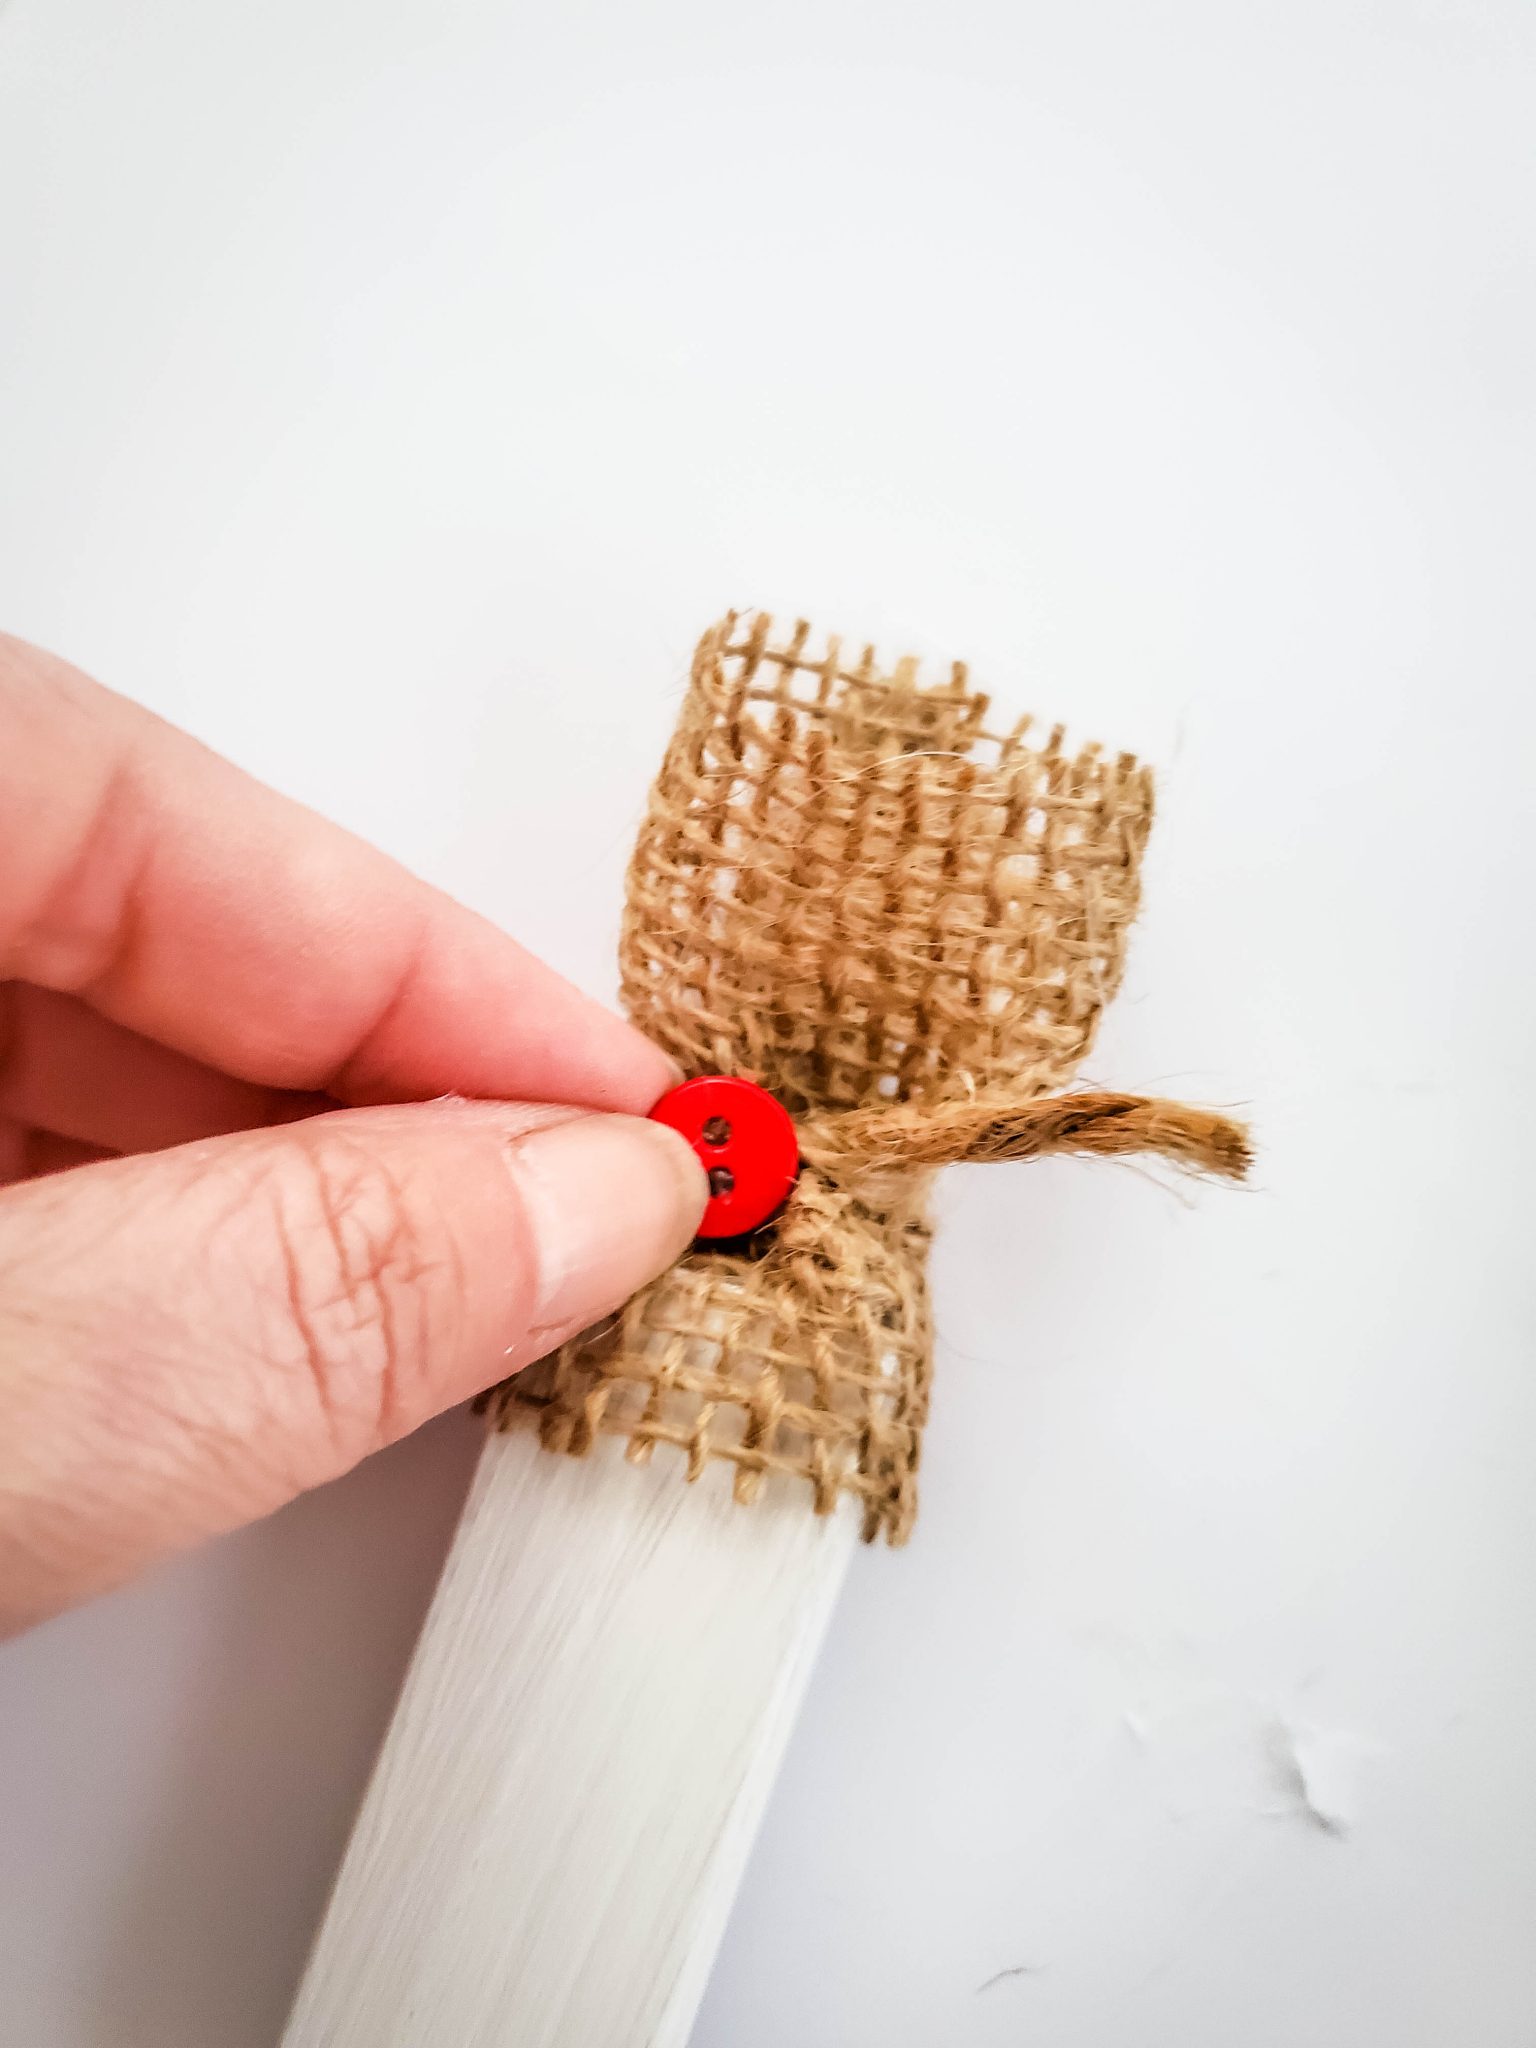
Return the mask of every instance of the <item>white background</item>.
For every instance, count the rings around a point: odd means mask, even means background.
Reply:
[[[1358,2048],[1528,2048],[1536,2038],[1536,1379],[1530,1363],[1532,564],[1536,14],[1523,0],[761,6],[488,0],[14,0],[0,12],[0,615],[411,862],[608,995],[624,858],[697,631],[727,606],[758,604],[973,665],[1000,699],[1150,754],[1163,778],[1144,923],[1092,1077],[1248,1107],[1263,1147],[1255,1189],[1179,1199],[1141,1172],[1069,1161],[950,1174],[942,1192],[940,1376],[915,1544],[858,1558],[698,2027],[697,2048]],[[0,2036],[5,2048],[253,2048],[273,2042],[466,1482],[476,1430],[459,1416],[288,1512],[0,1654]]]

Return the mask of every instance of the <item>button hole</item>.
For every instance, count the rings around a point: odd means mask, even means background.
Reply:
[[[735,1187],[734,1175],[730,1168],[723,1166],[717,1166],[709,1169],[708,1178],[711,1194],[716,1197],[726,1196],[733,1192]]]
[[[731,1127],[726,1117],[712,1116],[702,1125],[702,1136],[705,1142],[714,1147],[722,1147],[730,1141]]]

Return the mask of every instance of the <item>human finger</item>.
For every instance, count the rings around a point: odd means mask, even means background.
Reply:
[[[459,1102],[347,1112],[100,1164],[0,1192],[0,1626],[16,1627],[113,1584],[179,1547],[264,1514],[597,1321],[680,1253],[696,1230],[708,1189],[685,1141],[647,1119]]]
[[[0,635],[0,975],[79,996],[116,1022],[247,1082],[367,1103],[447,1094],[546,1100],[641,1113],[677,1078],[672,1062],[621,1019],[604,1010],[490,924],[351,835],[261,785],[184,734],[41,651]]]

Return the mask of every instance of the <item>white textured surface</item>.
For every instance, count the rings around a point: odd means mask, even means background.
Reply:
[[[1253,1106],[1263,1152],[1256,1189],[1178,1203],[1133,1172],[1062,1162],[949,1177],[936,1267],[944,1342],[915,1545],[857,1558],[696,2032],[696,2048],[1107,2048],[1165,2040],[1186,2048],[1527,2048],[1536,2031],[1536,1375],[1530,1370],[1532,513],[1534,15],[1522,1],[1099,4],[510,6],[502,0],[14,1],[0,13],[0,613],[417,864],[607,992],[624,858],[694,632],[728,603],[762,603],[973,662],[1000,695],[1148,752],[1165,771],[1145,920],[1094,1077]],[[282,1517],[0,1654],[0,1966],[7,2037],[32,2048],[271,2048],[467,1476],[474,1431],[455,1421]]]
[[[288,2028],[283,2048],[414,2048],[424,2040],[468,2048],[684,2048],[719,1935],[858,1536],[855,1508],[818,1520],[786,1489],[769,1488],[751,1516],[736,1507],[723,1469],[686,1488],[665,1467],[629,1468],[612,1439],[583,1461],[552,1458],[527,1429],[489,1441]]]

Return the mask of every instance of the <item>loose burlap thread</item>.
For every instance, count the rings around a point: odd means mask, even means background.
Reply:
[[[998,735],[959,662],[941,684],[923,688],[910,658],[884,671],[869,647],[853,655],[834,637],[815,649],[805,622],[780,640],[768,616],[731,614],[704,635],[631,863],[621,945],[622,992],[631,1018],[687,1072],[741,1075],[774,1092],[799,1122],[803,1168],[782,1215],[746,1247],[694,1250],[609,1320],[496,1390],[488,1403],[500,1428],[535,1421],[548,1449],[583,1456],[605,1434],[622,1437],[637,1464],[663,1444],[682,1452],[689,1480],[726,1463],[744,1503],[774,1474],[804,1482],[819,1514],[850,1493],[861,1502],[865,1536],[904,1542],[912,1526],[932,1359],[926,1202],[933,1169],[956,1159],[1021,1159],[1052,1151],[1155,1151],[1191,1168],[1240,1176],[1248,1158],[1242,1129],[1213,1113],[1121,1094],[1056,1094],[1071,1080],[1120,981],[1154,803],[1151,773],[1130,755],[1067,749],[1059,727],[1037,736],[1029,719]]]

